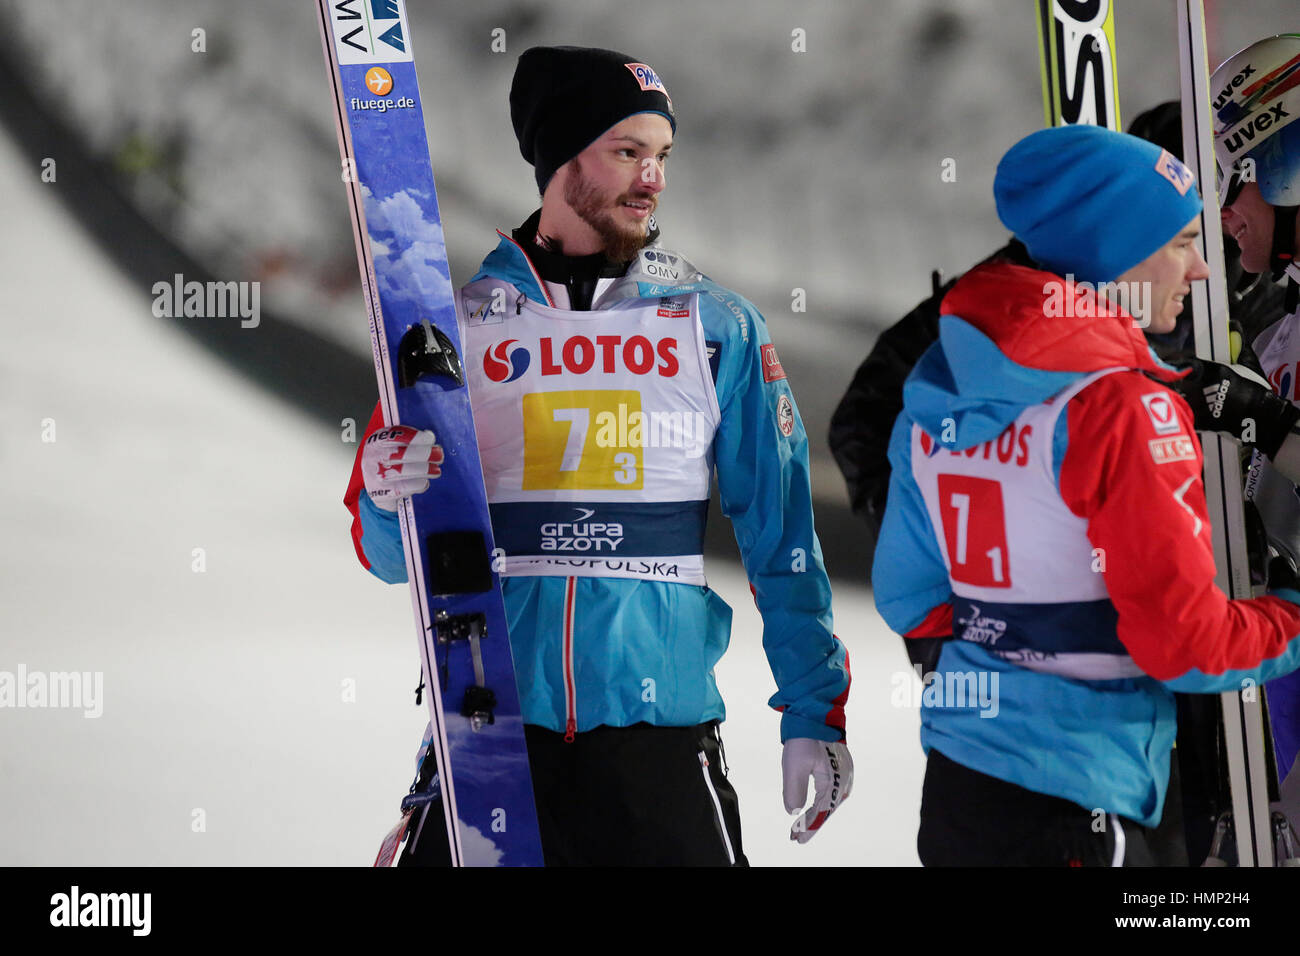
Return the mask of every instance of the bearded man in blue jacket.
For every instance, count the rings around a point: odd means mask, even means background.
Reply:
[[[519,60],[511,91],[511,116],[522,155],[535,169],[542,207],[494,248],[457,300],[465,363],[496,543],[504,550],[503,589],[546,861],[553,864],[744,865],[735,792],[727,781],[718,727],[726,713],[712,673],[729,642],[731,610],[705,583],[701,548],[711,482],[716,471],[722,510],[731,519],[764,627],[763,642],[778,690],[769,703],[780,712],[786,810],[802,811],[811,775],[816,797],[793,826],[792,839],[807,841],[851,791],[852,763],[843,741],[849,676],[846,650],[833,634],[829,585],[813,525],[806,435],[763,318],[749,301],[710,280],[679,253],[659,247],[655,218],[677,120],[663,81],[648,65],[615,51],[556,46],[530,49]],[[362,564],[388,583],[406,580],[395,510],[398,497],[436,488],[436,465],[420,469],[411,459],[438,461],[431,436],[373,437],[383,424],[377,408],[360,449],[345,502],[354,513],[353,535]],[[446,850],[425,834],[422,846],[406,846],[402,863],[443,863]]]

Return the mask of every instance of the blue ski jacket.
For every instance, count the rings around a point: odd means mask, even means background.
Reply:
[[[807,437],[760,313],[750,302],[688,268],[680,281],[639,281],[628,294],[649,300],[699,293],[698,318],[703,327],[721,419],[711,449],[723,513],[730,518],[763,626],[763,645],[778,689],[768,703],[781,713],[781,740],[802,737],[831,741],[843,739],[850,674],[845,646],[833,635],[830,588],[813,523]],[[571,734],[603,725],[626,726],[640,722],[666,726],[688,726],[726,716],[712,670],[730,642],[731,607],[707,586],[623,577],[504,576],[502,586],[524,722]],[[359,453],[345,501],[354,516],[353,537],[361,563],[384,582],[404,582],[407,577],[396,516],[375,507],[365,495]],[[501,233],[500,240],[471,282],[487,277],[505,282],[535,301],[545,303],[547,295],[522,247]],[[378,407],[366,434],[383,424]],[[615,303],[600,297],[593,308],[605,308]],[[507,537],[493,524],[498,543]]]

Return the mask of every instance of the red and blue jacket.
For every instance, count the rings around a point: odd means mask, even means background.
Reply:
[[[975,268],[943,300],[940,336],[909,377],[889,450],[893,473],[873,570],[876,605],[891,628],[908,637],[950,636],[922,698],[922,744],[966,766],[1027,788],[1152,825],[1161,817],[1175,732],[1174,692],[1234,691],[1300,668],[1300,594],[1286,590],[1253,600],[1229,600],[1218,587],[1201,474],[1202,453],[1187,404],[1164,383],[1180,375],[1154,357],[1131,317],[1053,274],[1005,263]]]

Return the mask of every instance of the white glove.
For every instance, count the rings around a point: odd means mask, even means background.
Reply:
[[[786,811],[790,814],[800,813],[806,803],[809,776],[813,776],[815,787],[813,803],[794,824],[791,830],[791,839],[803,844],[812,839],[834,810],[850,796],[853,776],[853,762],[844,742],[827,742],[806,738],[793,738],[785,742],[782,755],[783,797]]]
[[[362,451],[361,466],[365,487],[370,500],[380,509],[396,513],[399,499],[421,493],[429,487],[430,480],[440,477],[444,453],[431,430],[418,431],[411,427],[399,425],[376,431],[367,438]]]

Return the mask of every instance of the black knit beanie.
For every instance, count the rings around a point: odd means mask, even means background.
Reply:
[[[534,167],[539,191],[543,191],[556,170],[623,119],[636,113],[653,112],[665,116],[675,133],[676,121],[672,103],[661,80],[652,68],[630,56],[612,50],[566,47],[531,47],[519,57],[510,93],[511,118],[522,156]]]

